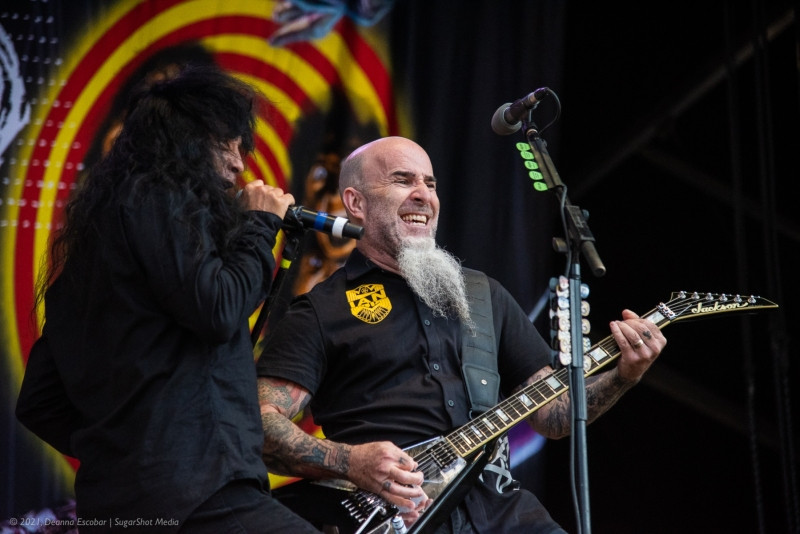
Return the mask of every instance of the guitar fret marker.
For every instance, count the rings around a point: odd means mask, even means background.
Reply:
[[[597,348],[593,350],[588,353],[597,363],[609,356],[609,354],[601,348],[597,346]]]
[[[504,422],[509,420],[508,416],[500,409],[496,409],[495,412]]]
[[[563,386],[561,382],[555,377],[551,375],[546,380],[546,382],[555,392]]]
[[[530,399],[524,393],[520,395],[520,400],[528,407],[535,403]]]

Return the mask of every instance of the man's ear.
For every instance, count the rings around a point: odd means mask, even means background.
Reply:
[[[347,187],[342,193],[342,202],[349,215],[352,222],[357,223],[363,221],[365,217],[365,199],[361,193],[352,187]]]

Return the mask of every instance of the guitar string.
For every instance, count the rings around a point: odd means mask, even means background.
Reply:
[[[507,427],[511,426],[557,396],[561,395],[568,386],[568,370],[564,368],[553,372],[544,379],[538,381],[498,404],[495,409],[479,417],[448,435],[443,439],[451,444],[452,448],[460,452],[471,452],[476,449],[469,444],[473,441],[461,434],[469,426],[482,441],[477,446],[505,431]],[[613,359],[618,355],[619,349],[612,336],[608,336],[587,351],[593,364],[590,371],[599,367],[600,363],[592,358],[590,353],[596,348],[600,348]],[[533,400],[536,405],[531,411],[520,399],[524,395],[530,398],[535,392],[536,396]],[[421,454],[419,463],[433,460],[428,452],[442,442],[440,442]],[[551,378],[556,378],[562,387],[556,390],[544,381]],[[503,420],[497,413],[498,409],[504,413],[516,413],[509,421]],[[500,430],[491,431],[487,433],[478,427],[487,426],[486,421]],[[675,307],[675,302],[686,299],[676,298],[664,305],[671,309]],[[649,317],[658,312],[658,307],[646,313],[643,317]],[[456,442],[465,441],[467,445],[459,447]],[[669,318],[665,318],[661,323],[669,322]],[[683,313],[688,306],[679,312]],[[656,324],[660,329],[662,324]]]
[[[688,299],[685,292],[680,292],[678,297],[671,300],[646,313],[643,317],[650,318],[657,313],[661,314],[662,318],[654,322],[659,329],[679,319],[691,305],[702,300],[698,293],[693,293]],[[608,336],[592,347],[586,353],[592,363],[587,373],[593,372],[601,366],[607,364],[619,355],[620,350],[613,337]],[[434,449],[439,448],[443,450],[445,455],[451,457],[458,456],[450,440],[457,432],[453,432],[422,453],[417,464],[422,467],[426,480],[433,476],[430,470],[438,465],[433,455]],[[374,493],[359,489],[355,496],[344,499],[343,504],[349,502],[356,505],[359,509],[365,507],[375,509],[379,502],[389,509],[398,510]],[[556,377],[562,385],[566,385],[565,377],[561,376],[566,369],[559,369],[547,377],[525,388],[520,392],[529,395],[535,390],[547,403],[549,399],[539,389],[539,385],[547,385],[549,390],[554,393],[553,398],[563,393],[567,388],[560,389],[558,393],[543,381],[552,377]],[[611,359],[602,364],[590,354],[600,347]],[[718,294],[706,293],[706,301],[717,300]],[[760,304],[752,309],[766,307],[775,307],[774,303]],[[475,420],[475,424],[482,424],[484,419],[488,419],[491,414],[486,417],[480,417]],[[519,402],[520,393],[505,400]],[[526,409],[516,412],[519,418],[525,417]],[[689,303],[682,307],[677,306],[677,301],[688,301]],[[498,408],[505,405],[504,409],[511,407],[511,402],[506,405],[505,401],[499,404]],[[366,520],[369,516],[365,514],[361,516],[361,521]],[[362,514],[360,510],[351,510],[351,514],[357,513]],[[357,502],[361,496],[363,506]],[[530,413],[539,408],[539,403]],[[510,423],[515,425],[519,420]],[[501,424],[496,419],[495,424]],[[751,304],[758,304],[755,300]],[[450,444],[449,448],[444,446]]]
[[[494,425],[501,429],[498,435],[505,431],[505,423],[496,412],[501,409],[505,414],[511,407],[516,413],[518,418],[507,425],[512,426],[547,402],[566,391],[567,387],[563,387],[556,391],[545,381],[553,376],[564,386],[568,386],[568,369],[564,368],[555,371],[543,379],[528,386],[513,396],[501,402],[492,412],[482,415],[469,424],[477,434],[487,440],[491,439],[495,436],[490,432],[488,439],[475,425],[485,425],[484,421],[495,417]],[[440,449],[444,456],[450,458],[459,456],[456,448],[452,442],[465,427],[461,427],[433,445],[419,456],[418,463],[427,481],[437,473],[431,469],[440,467],[435,457],[436,449]],[[646,313],[643,317],[649,318],[665,309],[672,313],[655,323],[658,328],[662,328],[679,317],[694,303],[702,300],[694,293],[692,297],[679,296]],[[619,355],[620,350],[612,336],[608,336],[589,349],[586,353],[592,363],[589,373],[600,367],[601,363],[593,358],[591,353],[599,347],[613,360]],[[543,399],[534,409],[529,412],[527,407],[519,410],[521,394],[530,395],[534,392]],[[373,496],[390,508],[395,508],[377,495],[361,488],[356,494],[364,496]],[[679,301],[690,301],[681,308],[675,304]],[[551,397],[541,391],[545,385],[550,392]]]

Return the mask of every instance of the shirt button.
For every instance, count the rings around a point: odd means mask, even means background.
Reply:
[[[454,401],[450,400],[449,399],[448,404],[451,407],[455,406],[454,405]]]
[[[431,320],[425,319],[423,322],[425,326],[430,326],[431,322],[429,321]]]
[[[437,363],[433,364],[433,369],[437,371],[441,368],[440,367],[439,364],[435,364]]]

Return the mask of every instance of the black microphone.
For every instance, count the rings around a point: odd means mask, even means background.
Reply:
[[[494,114],[491,121],[491,126],[495,133],[502,135],[509,135],[518,131],[521,127],[521,121],[527,114],[531,110],[537,107],[539,103],[549,94],[549,89],[545,87],[536,90],[513,103],[507,103],[500,106]]]
[[[289,206],[283,222],[284,227],[295,228],[306,228],[329,234],[338,238],[347,238],[360,239],[364,233],[364,228],[360,226],[350,223],[347,218],[330,215],[324,212],[319,212],[308,209],[302,206]]]

